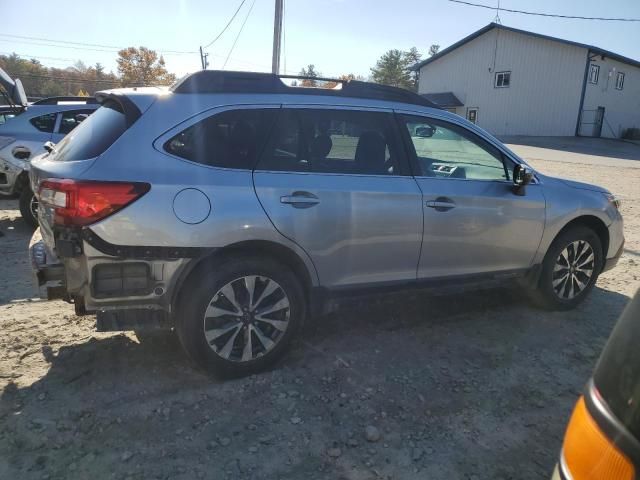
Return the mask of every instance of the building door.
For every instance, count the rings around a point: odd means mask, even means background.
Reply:
[[[594,130],[593,136],[596,137],[601,137],[603,123],[605,111],[605,107],[599,106],[596,111],[595,117]]]
[[[468,120],[472,123],[477,124],[478,111],[478,107],[471,107],[467,108],[467,120]]]

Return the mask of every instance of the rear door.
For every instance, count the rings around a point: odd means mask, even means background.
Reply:
[[[424,196],[424,238],[418,273],[419,278],[428,278],[519,271],[529,268],[540,243],[545,223],[545,202],[541,184],[529,184],[523,197],[513,193],[511,175],[514,164],[494,146],[463,126],[435,118],[412,115],[398,115],[400,126],[410,151],[418,183]]]
[[[391,112],[384,110],[350,109],[339,107],[284,107],[274,133],[254,173],[254,184],[259,200],[278,231],[304,249],[313,260],[322,284],[328,287],[361,286],[383,282],[415,280],[422,234],[421,194],[416,182],[409,174],[408,166]]]

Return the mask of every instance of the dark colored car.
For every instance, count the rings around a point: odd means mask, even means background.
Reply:
[[[578,401],[566,430],[560,461],[553,475],[553,480],[634,480],[640,478],[640,290],[624,311],[607,343],[584,394]]]

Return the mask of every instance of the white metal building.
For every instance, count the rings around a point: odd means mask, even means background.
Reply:
[[[492,23],[413,67],[419,71],[419,93],[445,108],[467,118],[495,135],[571,136],[575,135],[619,138],[628,128],[640,128],[640,62],[596,47],[516,29]]]

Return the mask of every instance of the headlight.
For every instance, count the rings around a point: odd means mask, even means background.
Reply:
[[[616,209],[620,209],[620,208],[622,204],[622,198],[618,195],[610,194],[606,194],[606,196],[610,204],[612,204]]]

